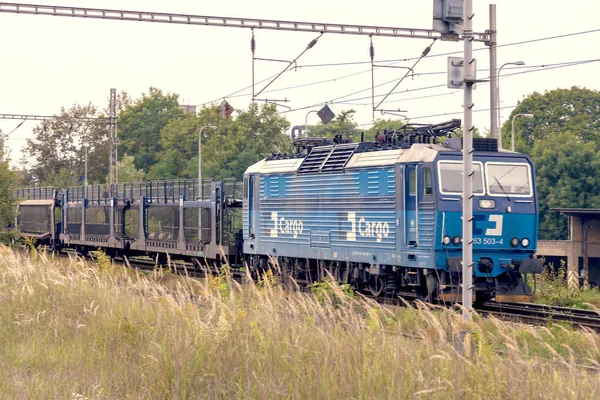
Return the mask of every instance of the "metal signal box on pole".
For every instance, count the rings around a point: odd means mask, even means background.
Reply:
[[[460,35],[463,22],[463,0],[433,0],[433,30],[439,32],[443,35]]]

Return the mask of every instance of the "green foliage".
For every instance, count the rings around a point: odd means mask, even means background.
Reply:
[[[402,120],[385,119],[376,119],[371,128],[367,132],[374,134],[377,132],[382,132],[385,130],[396,130],[400,128],[406,124]]]
[[[373,141],[377,133],[382,134],[385,130],[390,131],[394,131],[399,129],[406,124],[402,121],[398,120],[386,119],[376,119],[373,124],[368,130],[364,131],[364,140],[368,142]],[[357,142],[360,141],[360,130],[358,136],[355,134],[352,135],[353,138],[357,137]]]
[[[112,267],[112,261],[110,257],[101,249],[103,248],[98,248],[94,253],[94,255],[96,259],[97,264],[101,271],[103,271],[107,270]]]
[[[119,162],[118,160],[118,174],[119,182],[136,182],[144,180],[145,175],[144,171],[135,168],[134,157],[125,154]]]
[[[17,198],[15,196],[15,192],[18,182],[18,176],[9,166],[9,161],[0,161],[0,227],[3,229],[11,224],[14,224],[16,213]]]
[[[184,113],[179,107],[177,94],[164,94],[161,90],[151,87],[148,94],[143,94],[141,98],[126,106],[119,114],[119,136],[121,143],[121,148],[125,153],[134,156],[136,169],[142,170],[147,173],[160,159],[159,154],[162,149],[160,134],[161,130],[172,120],[183,118]]]
[[[343,135],[344,138],[350,138],[354,142],[358,142],[360,139],[360,132],[357,128],[357,124],[354,120],[354,115],[356,111],[352,109],[348,110],[344,110],[337,114],[335,118],[326,125],[320,122],[316,125],[312,126],[308,125],[308,137],[322,137],[331,138],[339,134]],[[366,141],[368,140],[365,136]]]
[[[588,309],[590,304],[596,307],[600,307],[600,290],[597,288],[584,287],[580,288],[569,287],[566,264],[563,261],[555,274],[553,265],[549,265],[545,267],[543,273],[537,278],[536,287],[536,293],[534,299],[536,303],[573,308],[579,308]],[[530,280],[529,285],[533,284]]]
[[[489,132],[482,134],[477,127],[474,127],[473,132],[473,137],[476,138],[480,138],[489,137]],[[458,138],[463,136],[463,129],[461,128],[456,130],[452,133],[452,137],[456,137]]]
[[[534,118],[519,117],[515,119],[515,150],[530,154],[534,145],[560,133],[570,133],[580,143],[600,141],[600,92],[584,88],[573,87],[569,89],[559,89],[547,91],[543,94],[536,92],[526,97],[513,111],[502,127],[503,143],[510,143],[511,139],[512,118],[517,114],[528,113],[534,114]]]
[[[558,207],[597,207],[600,202],[600,132],[600,92],[583,88],[573,87],[569,89],[558,89],[541,94],[536,92],[524,99],[513,111],[502,128],[503,141],[506,149],[511,139],[512,118],[517,114],[528,113],[534,114],[533,118],[520,117],[515,119],[515,150],[530,155],[536,168],[538,197],[540,206],[540,239],[568,239],[568,225],[567,218],[550,209]]]
[[[289,126],[288,121],[277,113],[276,106],[272,104],[261,105],[251,104],[247,110],[239,110],[236,120],[225,120],[218,125],[219,129],[207,136],[202,155],[203,159],[203,175],[220,179],[233,177],[241,179],[246,168],[250,165],[269,155],[274,152],[286,152],[290,147],[290,139],[285,133]],[[201,118],[206,114],[210,115],[214,113],[213,109],[206,109],[201,111]]]
[[[230,117],[224,120],[218,115],[214,106],[203,108],[197,116],[187,114],[181,118],[172,120],[161,130],[160,143],[161,150],[158,163],[151,168],[149,178],[154,179],[183,178],[196,178],[198,174],[198,140],[200,128],[209,125],[217,126],[218,130],[204,129],[202,141],[202,179],[217,179],[234,178],[241,179],[247,167],[274,152],[287,152],[290,147],[290,139],[285,133],[290,124],[277,113],[275,106],[271,104],[260,106],[252,103],[247,110],[238,110],[237,118]]]
[[[15,195],[15,191],[20,182],[18,174],[9,167],[9,161],[0,161],[0,243],[9,244],[19,237],[15,229],[8,229],[9,227],[13,227],[15,222],[18,200]]]
[[[340,296],[342,295],[350,297],[355,297],[354,291],[351,285],[347,284],[339,284],[330,278],[326,278],[322,281],[313,283],[309,288],[317,300],[321,303],[329,301],[335,306],[338,306],[342,304]]]
[[[208,115],[196,116],[197,115],[186,114],[181,118],[171,120],[161,131],[160,136],[160,144],[161,150],[158,163],[152,167],[149,175],[151,179],[188,178],[196,178],[198,175],[198,144],[199,132],[202,127],[208,125],[219,126],[220,120],[213,107],[213,112]],[[203,129],[203,146],[206,147],[207,140],[215,131],[211,129]],[[209,177],[209,176],[203,173],[203,177]],[[203,155],[206,152],[203,147]]]
[[[87,146],[88,158],[88,182],[104,183],[108,172],[108,161],[109,133],[104,120],[85,120],[81,118],[101,118],[94,106],[90,104],[84,105],[75,104],[69,109],[62,108],[56,119],[42,122],[40,126],[33,128],[34,139],[28,139],[24,150],[25,160],[34,160],[29,170],[31,182],[40,185],[64,187],[76,185],[83,181],[85,161],[85,150]]]
[[[600,202],[600,153],[596,142],[581,143],[571,132],[566,132],[547,137],[533,147],[531,155],[536,167],[538,196],[540,200],[540,237],[551,239],[568,239],[567,229],[568,225],[567,217],[548,209],[559,207],[597,207]]]
[[[37,243],[36,239],[28,236],[24,236],[22,237],[24,245],[26,246],[30,253],[30,256],[33,261],[37,260]]]

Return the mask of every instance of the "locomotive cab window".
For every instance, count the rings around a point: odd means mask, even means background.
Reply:
[[[462,161],[439,161],[438,166],[439,186],[441,194],[453,194],[451,195],[461,194],[463,190],[463,177],[462,175],[463,165]],[[473,170],[474,174],[472,182],[473,182],[473,195],[483,195],[484,193],[483,177],[482,173],[483,167],[481,162],[473,162]]]
[[[433,194],[433,186],[432,171],[430,167],[424,167],[423,169],[424,191],[424,195],[429,196]]]
[[[532,196],[532,179],[530,166],[526,163],[511,163],[489,162],[486,165],[487,188],[489,194],[493,196],[501,196],[528,197]]]

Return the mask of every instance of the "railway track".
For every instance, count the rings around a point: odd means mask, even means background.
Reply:
[[[476,306],[476,311],[485,315],[493,315],[500,318],[508,318],[523,322],[536,324],[552,322],[565,322],[575,326],[588,328],[600,333],[600,311],[577,309],[529,303],[503,303],[487,302],[480,305]]]

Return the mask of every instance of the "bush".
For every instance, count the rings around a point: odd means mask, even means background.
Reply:
[[[591,304],[596,307],[600,307],[600,290],[596,287],[591,289],[590,286],[577,288],[569,284],[568,279],[567,266],[563,260],[556,273],[552,264],[545,266],[543,273],[535,280],[536,292],[534,296],[534,302],[549,305],[576,308],[589,308]]]

